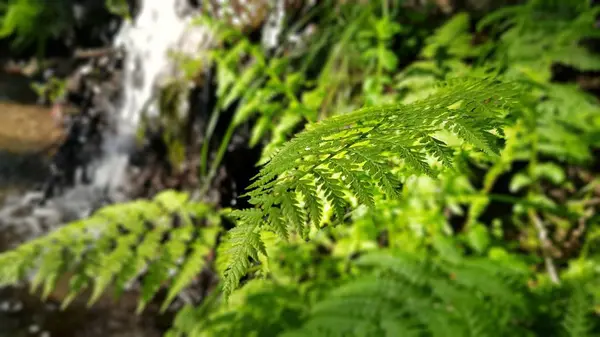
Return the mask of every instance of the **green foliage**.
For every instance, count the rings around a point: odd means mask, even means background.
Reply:
[[[574,287],[572,296],[569,301],[565,319],[563,326],[567,336],[577,336],[581,337],[590,336],[591,325],[588,317],[589,313],[590,303],[588,295],[584,287],[580,284],[578,287]]]
[[[186,195],[168,191],[158,195],[151,201],[141,200],[109,206],[101,209],[89,218],[69,224],[41,238],[33,240],[11,251],[0,254],[0,285],[16,284],[19,280],[30,278],[32,292],[42,286],[42,297],[47,297],[54,289],[59,278],[69,271],[72,275],[69,279],[69,292],[62,305],[67,305],[79,294],[87,288],[92,287],[88,304],[93,304],[112,283],[116,296],[120,294],[141,276],[141,294],[138,310],[142,310],[163,285],[169,284],[169,290],[163,306],[163,310],[192,281],[201,270],[210,264],[208,257],[216,242],[216,237],[219,231],[219,218],[207,205],[189,202]]]
[[[556,1],[540,0],[538,1],[529,1],[522,5],[502,9],[490,15],[478,23],[478,29],[485,29],[492,25],[495,31],[500,31],[502,35],[497,46],[499,55],[505,65],[517,71],[524,66],[537,72],[536,76],[540,76],[549,79],[553,62],[588,71],[600,69],[600,60],[580,43],[587,38],[599,37],[598,31],[594,26],[599,7],[592,6],[590,1],[582,0],[566,1]]]
[[[231,108],[235,109],[235,115],[228,131],[221,141],[218,156],[208,170],[208,142],[203,147],[201,166],[210,179],[221,160],[223,151],[235,129],[246,123],[252,124],[250,146],[263,145],[262,154],[258,164],[264,165],[302,123],[315,121],[342,111],[349,112],[363,105],[379,105],[393,102],[393,96],[386,93],[392,82],[391,73],[397,69],[400,62],[391,44],[402,34],[408,35],[408,31],[393,20],[399,16],[397,10],[393,13],[386,9],[380,12],[379,8],[388,6],[387,2],[374,2],[366,4],[339,5],[334,1],[322,1],[313,10],[327,13],[317,21],[324,30],[314,33],[315,44],[311,44],[303,54],[294,53],[285,42],[272,53],[223,22],[206,17],[199,18],[198,23],[210,26],[218,40],[218,47],[209,53],[209,58],[216,66],[218,103],[207,129],[207,141],[211,139],[217,119],[222,111]],[[197,60],[187,60],[186,67],[204,63]],[[362,90],[364,95],[349,96],[353,90]],[[319,62],[315,57],[326,54],[326,62]],[[341,39],[329,40],[334,36],[341,36]]]
[[[261,170],[255,181],[249,188],[250,203],[258,208],[233,212],[232,216],[238,219],[239,226],[228,234],[227,247],[221,253],[227,256],[227,266],[223,272],[225,292],[230,293],[237,285],[239,280],[250,264],[248,256],[257,261],[259,253],[265,253],[257,231],[261,229],[271,230],[286,238],[290,229],[295,230],[305,237],[310,223],[319,228],[327,203],[331,206],[336,217],[342,220],[350,203],[344,198],[348,191],[362,204],[373,207],[373,195],[377,189],[392,198],[397,197],[400,184],[392,168],[400,162],[410,169],[408,174],[426,174],[435,177],[435,172],[426,157],[436,159],[443,167],[451,164],[451,153],[446,143],[435,137],[439,132],[447,131],[485,153],[493,156],[498,151],[491,132],[498,132],[507,114],[519,105],[519,90],[513,85],[491,80],[455,80],[441,87],[437,93],[426,100],[409,105],[390,106],[379,108],[365,108],[349,114],[334,117],[314,125],[298,135],[278,152]]]
[[[47,97],[50,102],[54,103],[59,99],[65,96],[67,89],[67,81],[63,79],[53,77],[45,83],[33,83],[32,88],[36,93],[40,97]]]
[[[375,269],[372,273],[362,271],[358,277],[331,292],[327,297],[312,307],[309,317],[300,331],[286,334],[282,336],[478,336],[521,335],[519,323],[527,320],[526,300],[517,280],[522,279],[524,275],[488,261],[468,260],[458,262],[438,261],[432,259],[402,254],[390,255],[378,253],[367,255],[357,261],[358,265]]]
[[[281,283],[275,280],[253,279],[231,295],[228,302],[214,296],[196,308],[188,307],[179,312],[169,336],[313,336],[535,336],[537,329],[557,335],[584,336],[596,329],[591,321],[587,291],[580,285],[566,288],[560,294],[554,289],[540,289],[533,291],[524,282],[533,275],[527,269],[511,265],[506,259],[462,257],[448,259],[449,255],[379,251],[365,255],[352,262],[352,276],[338,285],[331,282],[319,283],[311,279],[301,282]],[[558,311],[546,317],[538,306],[542,300],[543,307]],[[312,265],[321,263],[312,261]]]
[[[478,50],[471,45],[472,37],[469,32],[470,18],[467,13],[460,13],[455,15],[426,40],[426,44],[421,53],[422,56],[427,59],[445,59],[451,57],[463,58],[475,55]]]
[[[127,19],[131,19],[130,7],[126,0],[105,0],[105,5],[108,10],[112,13],[123,17]]]
[[[0,39],[8,39],[15,50],[19,50],[30,47],[35,47],[39,57],[43,56],[48,40],[62,37],[72,29],[75,23],[72,6],[77,2],[73,0],[0,0]],[[129,6],[126,0],[98,0],[104,2],[107,9],[114,14],[129,18]]]
[[[51,1],[37,0],[2,0],[0,3],[0,38],[5,38],[12,37],[12,43],[15,48],[23,48],[32,45],[37,46],[39,52],[43,51],[44,45],[47,39],[58,37],[70,26],[71,18],[70,0],[55,0]]]
[[[165,85],[161,90],[157,98],[159,111],[159,122],[162,128],[162,138],[167,147],[169,160],[173,167],[178,168],[185,161],[186,153],[185,140],[181,130],[185,130],[185,123],[188,122],[186,118],[181,117],[183,110],[181,106],[184,100],[185,88],[185,84],[178,81],[174,81]]]
[[[249,336],[276,336],[283,331],[298,328],[308,310],[307,303],[308,299],[304,296],[301,291],[292,287],[275,284],[271,281],[259,280],[253,280],[233,296],[225,303],[217,299],[210,299],[197,308],[187,307],[181,310],[174,322],[174,327],[168,332],[167,337],[191,336],[205,337],[216,336],[244,337]]]
[[[213,178],[235,129],[248,125],[252,128],[251,146],[263,145],[262,167],[246,194],[253,208],[226,212],[236,223],[217,244],[219,216],[207,205],[188,202],[182,195],[167,191],[154,199],[107,207],[95,215],[0,255],[0,284],[13,284],[33,273],[32,288],[42,285],[47,296],[59,276],[72,271],[70,300],[86,286],[92,287],[91,303],[111,284],[120,293],[128,281],[142,275],[140,310],[167,281],[170,285],[164,308],[203,267],[219,270],[222,286],[200,302],[187,305],[176,317],[168,336],[555,336],[594,336],[600,331],[600,272],[598,200],[597,153],[600,143],[600,104],[592,93],[584,91],[572,79],[593,76],[600,59],[588,46],[589,39],[599,37],[594,27],[597,8],[586,1],[535,0],[501,9],[476,22],[468,13],[458,13],[433,31],[416,29],[416,23],[405,18],[394,1],[337,4],[333,1],[318,2],[323,14],[301,18],[318,26],[299,51],[285,43],[270,52],[224,22],[208,19],[217,36],[217,46],[205,56],[182,60],[188,79],[194,79],[206,61],[215,62],[218,105],[208,124],[201,165],[206,180]],[[231,109],[235,114],[214,158],[209,158],[209,143],[221,113]],[[167,113],[176,111],[168,94],[161,105]],[[164,116],[173,127],[166,136],[180,127],[173,113]],[[202,227],[185,214],[209,221]],[[215,267],[211,265],[213,247],[217,251]],[[288,139],[305,122],[305,130]]]

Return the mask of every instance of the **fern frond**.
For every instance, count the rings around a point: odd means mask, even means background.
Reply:
[[[517,294],[522,293],[518,287],[500,282],[501,291],[483,293],[473,290],[486,288],[486,281],[495,278],[494,268],[474,268],[468,259],[449,265],[445,262],[404,254],[399,256],[382,253],[364,256],[359,262],[363,266],[369,266],[373,272],[361,271],[362,276],[332,291],[328,297],[318,303],[312,308],[310,317],[300,330],[283,336],[412,336],[497,336],[516,332],[515,318],[523,316],[525,300]],[[463,272],[459,277],[458,270]],[[493,264],[488,260],[487,265]]]
[[[594,28],[597,15],[600,9],[591,5],[589,1],[562,1],[542,0],[540,1],[529,1],[524,4],[505,8],[489,15],[479,22],[479,29],[491,27],[502,33],[500,43],[496,46],[503,55],[507,66],[517,69],[523,65],[544,75],[549,79],[552,64],[559,63],[585,71],[598,70],[600,66],[600,58],[580,44],[584,39],[598,37],[598,31]]]
[[[172,328],[167,335],[171,337],[180,336],[201,336],[205,337],[218,336],[240,337],[255,336],[278,336],[281,332],[297,328],[305,315],[306,309],[305,299],[297,285],[282,286],[265,279],[253,279],[236,292],[227,302],[223,301],[219,292],[214,292],[196,308],[188,306],[178,313]]]
[[[258,255],[260,246],[257,230],[276,228],[278,232],[284,233],[278,219],[284,219],[301,234],[306,234],[309,221],[317,225],[322,219],[325,204],[331,203],[338,219],[344,216],[345,210],[351,204],[346,195],[354,196],[360,203],[372,206],[374,194],[381,192],[392,198],[398,197],[399,181],[392,168],[403,162],[409,173],[436,176],[433,165],[427,157],[441,158],[441,165],[451,165],[451,159],[446,150],[447,145],[435,137],[440,131],[451,132],[468,144],[491,155],[496,155],[499,149],[492,132],[499,132],[504,124],[506,114],[519,106],[519,89],[514,85],[488,79],[456,79],[439,86],[437,92],[427,99],[408,105],[399,105],[361,109],[352,113],[337,116],[312,125],[282,147],[260,171],[247,194],[256,208],[236,213],[244,220],[241,228],[233,230],[227,256],[231,259],[225,275],[225,289],[232,292],[248,265],[247,257]],[[280,208],[280,214],[268,216],[271,208]]]
[[[591,328],[591,323],[588,317],[591,311],[591,302],[585,289],[581,283],[572,287],[571,296],[567,308],[566,315],[563,322],[563,327],[566,334],[565,336],[574,337],[582,337],[591,336],[590,332]]]
[[[244,275],[251,264],[250,257],[255,261],[259,261],[259,254],[266,254],[264,243],[261,240],[257,224],[261,223],[263,219],[263,213],[258,209],[252,210],[235,211],[230,215],[237,219],[238,225],[227,233],[225,240],[219,247],[217,261],[217,267],[223,276],[224,292],[229,295],[237,287],[242,276]]]
[[[428,59],[432,59],[444,52],[449,56],[464,57],[472,55],[476,52],[476,49],[471,46],[471,35],[469,31],[470,25],[470,19],[468,13],[460,13],[455,15],[426,40],[426,45],[421,52],[422,56]]]
[[[208,262],[207,257],[215,245],[219,229],[219,217],[206,205],[189,202],[185,194],[168,191],[158,195],[151,201],[140,200],[106,207],[96,212],[92,217],[69,224],[45,236],[22,245],[13,250],[0,254],[0,285],[14,284],[29,278],[29,274],[33,274],[31,281],[32,291],[43,285],[43,298],[52,292],[59,277],[68,272],[74,274],[70,279],[70,292],[64,300],[63,306],[68,305],[82,290],[92,287],[89,304],[95,303],[111,284],[118,296],[137,278],[142,277],[141,299],[137,310],[142,310],[165,283],[171,283],[163,308],[164,310],[180,291],[187,286]],[[203,226],[198,224],[199,219],[205,222]]]

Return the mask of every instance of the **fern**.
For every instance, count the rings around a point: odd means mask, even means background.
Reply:
[[[94,303],[111,284],[119,296],[132,282],[141,277],[141,297],[137,311],[143,309],[166,282],[171,283],[162,309],[165,310],[170,303],[194,278],[209,262],[206,258],[214,247],[219,228],[219,217],[206,205],[189,202],[185,194],[168,191],[157,195],[153,201],[140,200],[106,207],[96,212],[92,217],[69,224],[45,236],[22,245],[14,250],[0,254],[0,285],[14,284],[31,276],[32,292],[42,285],[42,297],[47,297],[53,290],[59,277],[68,272],[73,273],[69,285],[70,291],[62,305],[66,306],[86,288],[92,288],[88,304]],[[205,221],[204,227],[197,224],[198,220]]]
[[[592,325],[589,320],[588,315],[590,312],[591,303],[586,290],[583,284],[573,285],[571,296],[567,307],[566,314],[563,323],[563,327],[567,337],[582,337],[591,336],[590,332]]]
[[[399,181],[394,173],[393,167],[402,161],[411,173],[435,176],[435,170],[428,158],[438,159],[446,165],[450,159],[443,150],[447,145],[441,141],[433,141],[440,131],[450,132],[474,147],[490,155],[499,153],[492,132],[500,132],[506,113],[519,104],[518,91],[514,85],[491,80],[464,79],[452,81],[440,87],[437,93],[426,100],[406,106],[400,105],[375,108],[364,108],[353,113],[335,117],[313,125],[288,143],[263,167],[250,187],[250,202],[257,208],[234,212],[231,216],[237,219],[240,227],[232,231],[221,254],[221,265],[226,293],[230,293],[238,284],[240,278],[249,266],[248,255],[256,261],[261,249],[258,233],[261,229],[273,230],[283,236],[290,229],[294,229],[305,237],[310,223],[318,227],[326,204],[332,205],[338,219],[342,218],[350,204],[345,195],[352,194],[362,204],[371,205],[374,194],[379,191],[392,198],[398,196]]]
[[[542,87],[543,91],[543,101],[537,105],[538,116],[536,116],[538,123],[537,129],[540,139],[539,151],[544,154],[553,156],[562,160],[567,160],[577,163],[589,162],[593,157],[591,148],[600,146],[600,140],[598,131],[600,127],[600,107],[596,98],[580,90],[576,86],[563,84],[547,84]]]
[[[278,285],[268,280],[255,279],[248,283],[231,297],[227,303],[223,302],[221,298],[214,296],[196,308],[189,306],[184,309],[178,314],[173,327],[166,337],[191,336],[201,336],[205,337],[214,336],[244,337],[249,336],[278,336],[281,332],[291,330],[299,327],[308,310],[305,296],[298,287]]]
[[[454,263],[426,258],[418,258],[414,255],[375,253],[361,258],[357,264],[373,269],[372,273],[361,272],[360,277],[341,286],[312,308],[310,317],[300,330],[282,336],[462,336],[499,336],[508,334],[517,335],[520,329],[514,324],[525,318],[526,300],[522,295],[522,287],[510,282],[501,282],[507,275],[522,280],[525,275],[506,271],[502,266],[495,265],[489,261],[465,260]]]
[[[178,314],[173,328],[169,333],[169,337],[188,335],[197,336],[379,336],[482,336],[525,335],[525,323],[530,320],[527,301],[531,299],[524,285],[527,274],[487,260],[464,258],[454,262],[412,254],[381,252],[365,255],[353,264],[358,269],[353,278],[335,287],[330,281],[324,290],[313,292],[310,285],[314,280],[301,283],[281,284],[270,279],[254,279],[232,294],[228,302],[222,302],[216,295],[196,308],[188,307]]]
[[[590,5],[590,1],[584,0],[565,1],[545,0],[527,1],[524,5],[508,7],[491,14],[479,22],[478,26],[480,30],[491,27],[502,32],[501,39],[497,47],[502,57],[499,59],[508,67],[517,70],[524,67],[530,68],[549,79],[552,64],[559,63],[581,70],[588,71],[600,69],[600,59],[581,45],[582,40],[599,36],[595,23],[599,7]]]
[[[465,57],[472,56],[477,53],[477,49],[471,45],[472,36],[469,32],[470,19],[468,13],[460,13],[451,18],[432,35],[426,41],[426,45],[420,54],[427,59],[432,59],[443,56],[458,57]]]
[[[524,281],[528,274],[485,259],[463,258],[453,262],[433,257],[424,257],[423,251],[417,254],[394,253],[381,251],[361,257],[351,265],[356,269],[353,277],[336,285],[331,281],[324,284],[309,280],[299,283],[281,283],[272,279],[253,279],[230,296],[227,302],[215,295],[197,307],[187,307],[179,313],[168,337],[189,335],[194,336],[383,336],[501,336],[508,335],[525,336],[526,324],[531,319],[527,302],[532,299],[526,288]]]

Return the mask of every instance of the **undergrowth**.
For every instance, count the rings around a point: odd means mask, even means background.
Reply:
[[[244,194],[252,208],[222,209],[187,198],[186,194],[167,191],[152,199],[110,206],[93,215],[0,255],[0,284],[5,285],[27,280],[45,296],[52,292],[58,278],[67,271],[72,274],[66,305],[86,287],[91,287],[90,304],[110,285],[120,293],[132,287],[140,291],[140,311],[165,287],[164,310],[204,268],[218,271],[221,285],[197,303],[187,303],[175,318],[169,336],[597,336],[600,332],[599,235],[597,157],[600,140],[600,106],[595,95],[582,89],[582,79],[597,79],[600,59],[593,49],[598,8],[585,1],[532,0],[520,5],[504,7],[476,21],[469,13],[458,13],[431,31],[410,19],[396,1],[378,1],[367,4],[324,2],[315,7],[327,14],[319,16],[309,11],[301,23],[289,22],[285,31],[298,41],[270,50],[222,21],[202,17],[199,22],[215,29],[217,45],[200,59],[212,62],[216,68],[217,104],[208,123],[199,165],[202,178],[208,184],[215,176],[236,128],[252,127],[250,146],[263,146],[260,170]],[[209,141],[220,116],[231,108],[235,116],[212,157]],[[191,79],[205,62],[186,60],[182,65]],[[222,237],[218,235],[232,221],[232,227]]]

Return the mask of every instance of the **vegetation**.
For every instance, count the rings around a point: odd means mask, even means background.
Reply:
[[[42,52],[48,39],[55,38],[66,31],[72,20],[69,5],[71,1],[59,0],[49,2],[37,0],[4,0],[0,2],[0,12],[2,15],[0,22],[0,38],[13,37],[12,43],[15,48],[22,48],[33,44],[38,50],[38,52]]]
[[[600,237],[598,155],[600,147],[600,103],[585,79],[597,79],[600,57],[593,48],[599,32],[595,27],[599,8],[586,1],[532,0],[476,18],[459,12],[432,30],[414,11],[401,8],[395,1],[350,2],[324,1],[306,16],[303,23],[286,25],[284,37],[294,36],[312,24],[318,29],[296,44],[282,38],[278,47],[270,51],[223,20],[203,16],[197,22],[212,26],[218,41],[216,48],[196,59],[181,60],[183,68],[192,79],[209,60],[216,67],[217,105],[207,125],[199,166],[204,188],[213,180],[236,128],[252,127],[250,145],[263,147],[259,173],[247,188],[248,209],[222,209],[188,198],[184,192],[164,191],[152,199],[108,206],[91,216],[0,255],[0,285],[10,285],[25,280],[48,296],[61,274],[72,273],[66,305],[86,287],[91,287],[90,304],[112,283],[119,294],[136,282],[140,287],[140,311],[165,287],[163,311],[204,268],[217,271],[221,285],[197,303],[189,303],[177,314],[169,336],[600,336],[600,252],[595,247]],[[218,120],[228,108],[235,113],[212,158],[208,147]]]
[[[48,50],[48,42],[64,38],[72,38],[73,30],[79,23],[74,11],[74,5],[82,5],[75,0],[0,0],[0,39],[9,41],[13,50],[20,51],[28,49],[36,51],[36,57],[43,57]],[[107,10],[111,13],[124,17],[129,17],[129,8],[126,0],[105,0],[104,3]]]

